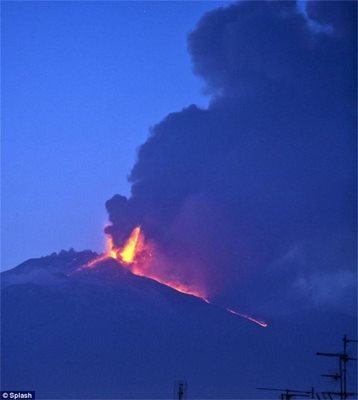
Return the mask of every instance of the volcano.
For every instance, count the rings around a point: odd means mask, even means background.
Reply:
[[[263,395],[254,388],[272,382],[296,385],[301,383],[314,384],[314,353],[318,340],[323,346],[339,336],[338,328],[331,329],[325,338],[320,338],[311,323],[293,320],[284,324],[277,320],[266,329],[229,313],[222,308],[206,302],[195,296],[182,293],[154,280],[135,275],[111,257],[97,262],[90,268],[80,268],[99,256],[91,251],[78,252],[71,250],[37,259],[31,259],[11,270],[2,273],[2,390],[35,390],[37,398],[48,399],[162,399],[173,398],[174,381],[185,379],[188,383],[189,398],[207,398],[226,399],[258,398]],[[319,323],[329,325],[330,315]],[[346,318],[346,322],[353,327],[354,322]],[[301,349],[303,339],[305,352]],[[306,364],[304,371],[299,368]]]

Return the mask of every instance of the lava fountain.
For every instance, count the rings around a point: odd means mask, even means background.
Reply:
[[[130,265],[134,262],[136,255],[140,250],[140,245],[142,242],[141,232],[141,228],[138,226],[138,227],[134,228],[130,236],[127,240],[119,254],[121,260],[123,264]],[[114,252],[115,253],[116,252],[112,250],[112,252]]]
[[[100,262],[110,258],[117,260],[123,266],[129,270],[135,275],[149,278],[167,286],[184,294],[191,295],[201,299],[207,303],[212,304],[201,290],[190,286],[176,280],[164,277],[154,269],[149,267],[152,263],[153,250],[152,246],[146,243],[141,227],[137,226],[133,230],[123,246],[119,248],[114,244],[111,236],[108,236],[106,246],[106,252],[88,263],[86,266],[91,268]],[[266,327],[269,325],[266,322],[235,310],[223,307],[227,312],[246,319],[262,327]]]

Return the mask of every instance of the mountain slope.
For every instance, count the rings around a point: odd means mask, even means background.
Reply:
[[[35,390],[39,398],[56,399],[107,399],[172,398],[174,380],[187,379],[190,398],[233,398],[268,397],[265,393],[255,391],[255,387],[270,384],[304,385],[310,386],[321,371],[312,371],[319,366],[313,355],[319,340],[323,349],[340,337],[340,327],[332,328],[323,339],[306,317],[300,321],[281,322],[275,321],[265,329],[228,313],[193,296],[183,294],[150,279],[133,275],[113,260],[102,261],[92,269],[77,269],[94,256],[92,252],[65,252],[61,254],[29,261],[2,275],[2,389]],[[354,326],[354,320],[340,316],[347,326]],[[329,324],[329,320],[319,323]]]

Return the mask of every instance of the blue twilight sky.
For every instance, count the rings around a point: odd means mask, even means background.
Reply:
[[[72,247],[79,249],[90,248],[101,252],[104,243],[103,226],[108,217],[103,204],[115,193],[129,194],[127,176],[136,158],[136,149],[147,137],[149,127],[160,120],[168,113],[193,103],[205,106],[209,99],[202,93],[202,82],[192,73],[190,59],[187,49],[187,35],[206,11],[229,2],[2,2],[2,259],[2,269],[8,269],[29,258]]]

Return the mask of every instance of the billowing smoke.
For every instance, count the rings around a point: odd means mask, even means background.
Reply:
[[[169,115],[152,128],[149,138],[139,149],[138,158],[129,177],[132,187],[131,198],[115,195],[106,205],[112,225],[105,229],[119,246],[134,227],[140,223],[147,238],[155,243],[168,272],[184,280],[204,285],[211,297],[228,304],[234,304],[245,310],[268,314],[282,312],[293,308],[354,306],[356,209],[355,203],[356,161],[355,153],[356,41],[356,2],[308,2],[306,10],[299,12],[294,2],[249,2],[235,4],[206,13],[187,39],[195,73],[205,80],[206,90],[213,98],[207,110],[194,105]]]

